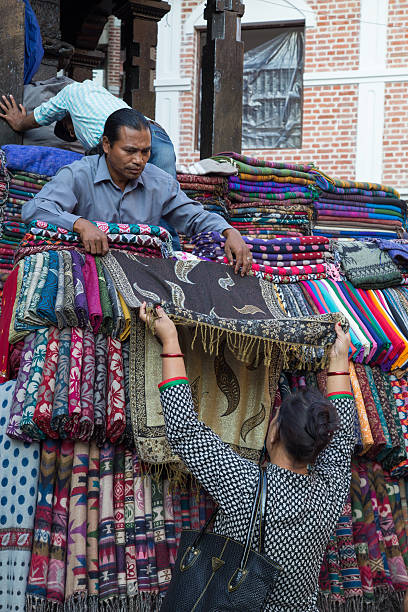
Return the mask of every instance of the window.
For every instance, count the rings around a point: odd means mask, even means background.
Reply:
[[[266,149],[301,148],[302,136],[303,67],[304,63],[304,28],[287,28],[242,29],[242,37],[244,44],[243,114],[242,145],[244,149]]]
[[[243,115],[242,130],[242,149],[268,149],[301,148],[302,142],[303,69],[304,65],[304,24],[297,24],[289,27],[264,26],[263,27],[242,27],[242,39],[244,43]],[[202,30],[200,37],[200,60],[207,33]]]

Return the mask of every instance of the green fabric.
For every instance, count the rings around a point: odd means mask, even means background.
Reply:
[[[177,385],[184,384],[189,384],[189,381],[179,379],[181,380],[171,381],[170,381],[166,383],[159,388],[160,392],[164,391],[165,390],[170,387]]]
[[[311,175],[307,173],[289,169],[269,168],[271,167],[261,166],[263,167],[249,165],[237,160],[231,158],[227,156],[220,155],[212,157],[217,161],[221,161],[226,160],[232,163],[238,168],[239,172],[244,173],[256,175],[264,175],[262,176],[271,175],[289,177],[294,177],[303,178],[309,180],[311,179]]]
[[[378,289],[385,288],[401,284],[403,277],[387,252],[383,251],[373,243],[358,241],[349,241],[345,242],[338,240],[334,247],[339,255],[344,272],[349,281],[356,287],[366,289]]]
[[[95,256],[95,261],[97,272],[99,287],[100,299],[103,318],[101,326],[100,331],[107,336],[112,334],[113,328],[113,313],[112,306],[110,301],[106,282],[100,257]]]

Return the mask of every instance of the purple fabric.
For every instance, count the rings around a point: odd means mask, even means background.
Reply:
[[[78,323],[80,327],[86,327],[89,320],[88,304],[85,292],[85,282],[82,267],[83,269],[84,261],[82,255],[77,252],[76,250],[70,251],[72,262],[72,266],[74,290],[74,302],[75,312],[78,319]]]

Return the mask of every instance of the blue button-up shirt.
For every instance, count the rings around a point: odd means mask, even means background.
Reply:
[[[22,219],[26,223],[34,219],[46,221],[71,231],[76,220],[81,217],[91,221],[100,221],[122,223],[142,223],[159,225],[162,217],[171,225],[188,236],[205,231],[217,231],[221,233],[231,227],[222,216],[205,210],[201,204],[190,199],[180,188],[179,184],[167,173],[152,164],[147,164],[139,178],[128,182],[123,192],[113,181],[106,163],[105,156],[94,155],[85,157],[61,169],[49,183],[44,186],[37,196],[22,206]]]

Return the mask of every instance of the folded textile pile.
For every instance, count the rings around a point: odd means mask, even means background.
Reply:
[[[156,257],[169,257],[173,255],[171,236],[167,230],[159,226],[140,224],[120,224],[95,221],[94,224],[107,235],[110,249],[125,249],[145,256]],[[26,255],[49,250],[65,250],[69,249],[84,250],[79,234],[56,226],[43,221],[33,220],[26,228],[28,230],[20,244],[16,257],[17,261]]]
[[[349,181],[330,178],[319,170],[312,170],[319,195],[315,202],[318,215],[314,233],[320,235],[335,237],[381,237],[390,238],[397,237],[398,233],[406,224],[406,202],[400,199],[399,193],[395,189],[380,184]]]
[[[0,298],[3,285],[13,266],[15,252],[26,232],[26,226],[21,220],[21,210],[23,205],[34,197],[58,170],[63,166],[79,159],[82,155],[69,151],[48,147],[13,145],[4,145],[0,150],[0,203],[5,197],[4,214],[2,228],[0,235]],[[7,172],[7,183],[3,180]]]
[[[193,200],[200,202],[206,211],[217,213],[230,223],[229,210],[230,203],[227,197],[228,187],[228,182],[226,178],[222,176],[206,176],[191,174],[177,174],[177,178],[180,184],[181,189],[185,192],[187,196]],[[189,239],[183,235],[180,235],[180,240],[183,250],[191,252],[193,247]]]
[[[373,289],[367,290],[356,288],[348,281],[337,282],[328,280],[308,281],[300,283],[305,296],[315,313],[341,312],[346,316],[350,324],[351,348],[352,359],[357,363],[364,363],[372,365],[379,365],[385,371],[403,369],[408,366],[408,290],[405,286],[383,289]]]
[[[281,283],[296,282],[300,280],[308,280],[326,278],[325,256],[330,249],[329,239],[324,237],[313,237],[309,236],[297,237],[284,236],[279,238],[267,239],[243,235],[243,239],[251,250],[253,258],[252,270],[248,274],[274,282]],[[224,250],[225,238],[217,232],[199,233],[191,239],[194,246],[193,254],[201,258],[224,263],[228,263]]]
[[[63,166],[70,164],[83,157],[82,155],[71,151],[53,147],[34,146],[22,145],[4,145],[1,147],[6,154],[8,169],[14,172],[19,171],[25,174],[28,172],[43,175],[50,177],[55,175]]]
[[[383,251],[386,251],[398,268],[402,276],[402,284],[408,284],[408,240],[402,239],[391,240],[383,238],[377,238],[372,241]]]
[[[338,240],[334,246],[334,250],[339,259],[344,273],[347,278],[355,287],[369,289],[377,289],[390,287],[402,284],[402,275],[397,266],[393,261],[387,251],[381,249],[373,242],[354,240]]]
[[[315,198],[314,181],[310,165],[300,165],[265,161],[228,152],[213,157],[219,161],[226,160],[235,165],[238,170],[237,176],[229,176],[228,181],[228,197],[231,202],[229,209],[231,220],[231,225],[239,230],[243,235],[271,238],[282,235],[298,236],[303,235],[310,235],[314,211],[313,202]]]
[[[6,166],[6,156],[3,150],[0,149],[0,200],[3,213],[2,225],[0,235],[0,289],[2,290],[5,281],[13,266],[15,251],[26,231],[26,226],[21,220],[21,209],[23,204],[35,196],[49,179],[47,176],[18,171],[10,172]]]

